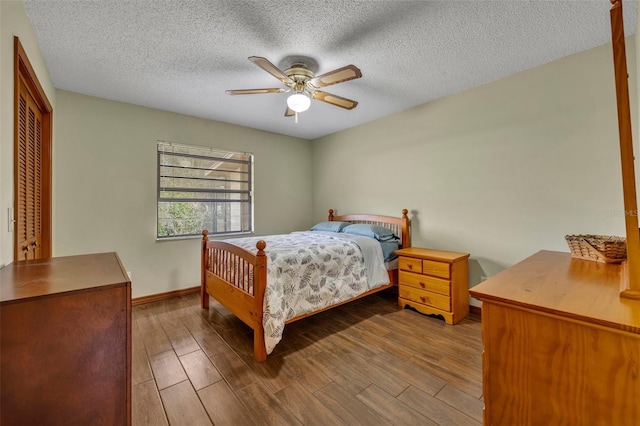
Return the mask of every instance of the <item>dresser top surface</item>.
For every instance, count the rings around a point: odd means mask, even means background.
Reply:
[[[105,253],[93,254],[14,262],[0,269],[0,302],[8,302],[69,292],[86,290],[99,287],[122,284],[130,281],[123,267],[117,253]]]
[[[468,258],[471,254],[440,250],[416,247],[408,247],[410,248],[399,249],[394,252],[399,256],[405,256],[429,260],[436,260],[451,263]]]
[[[522,307],[640,334],[640,301],[620,298],[620,280],[621,266],[571,258],[570,253],[547,251],[541,251],[470,289],[469,293],[474,297],[484,302],[495,302]]]

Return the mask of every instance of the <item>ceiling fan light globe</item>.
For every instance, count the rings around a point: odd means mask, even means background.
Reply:
[[[300,93],[295,93],[288,97],[287,102],[288,107],[292,110],[296,112],[303,112],[307,110],[310,106],[311,101],[310,98]]]

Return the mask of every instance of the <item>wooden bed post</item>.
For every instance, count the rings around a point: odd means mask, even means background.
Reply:
[[[622,175],[625,225],[626,231],[627,259],[624,266],[624,271],[621,275],[621,297],[633,299],[640,299],[640,235],[638,227],[638,208],[636,194],[633,148],[629,98],[628,79],[623,22],[622,0],[610,0],[612,5],[610,12],[613,52],[613,60],[616,92]]]
[[[208,230],[203,230],[201,261],[201,287],[200,291],[201,299],[201,309],[209,309],[209,295],[206,289],[206,276],[208,256],[207,243],[209,241],[208,236]]]
[[[402,222],[402,248],[412,247],[411,246],[409,226],[408,210],[403,208],[402,213],[402,218],[401,216]]]
[[[333,220],[334,214],[333,216],[334,211],[333,209],[329,209],[328,221],[333,221]]]
[[[267,258],[264,250],[267,243],[263,240],[259,240],[256,245],[257,251],[257,261],[254,270],[254,300],[256,304],[254,309],[257,314],[255,319],[254,334],[254,359],[259,362],[265,361],[267,357],[264,334],[263,319],[263,309],[264,297],[267,280]]]

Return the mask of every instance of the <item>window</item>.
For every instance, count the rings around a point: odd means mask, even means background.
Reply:
[[[253,232],[253,158],[252,154],[220,150],[213,148],[184,145],[166,142],[159,142],[157,147],[158,165],[158,186],[157,239],[202,235],[202,230],[207,229],[210,235],[221,234],[248,233]]]

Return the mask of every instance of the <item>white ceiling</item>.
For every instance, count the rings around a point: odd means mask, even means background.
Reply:
[[[60,89],[308,139],[313,139],[367,122],[603,44],[610,41],[609,0],[399,1],[314,0],[208,1],[149,0],[115,1],[28,0],[24,1],[55,87]],[[298,55],[310,57],[318,63],[316,75],[353,63],[362,70],[363,78],[327,87],[325,91],[360,102],[351,112],[314,100],[309,111],[300,114],[299,124],[284,116],[287,93],[233,96],[224,94],[226,89],[284,87],[279,81],[246,59],[250,56],[263,56],[284,70],[289,65],[285,58]],[[624,0],[626,35],[636,34],[637,0]]]

